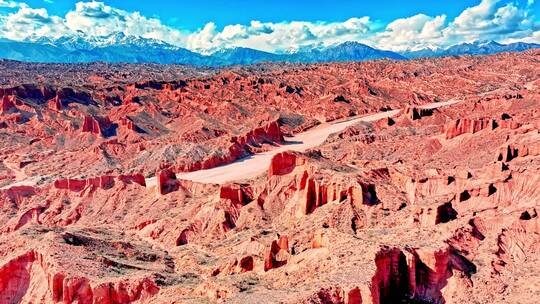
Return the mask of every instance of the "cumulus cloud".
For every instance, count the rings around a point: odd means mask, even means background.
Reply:
[[[227,25],[220,31],[218,31],[217,26],[212,22],[208,23],[200,30],[188,36],[186,42],[186,46],[191,49],[200,51],[204,53],[207,53],[213,50],[233,44],[239,41],[248,40],[260,35],[266,35],[271,34],[275,31],[272,26],[268,24],[264,24],[258,21],[252,21],[249,26],[237,24],[235,25]]]
[[[449,27],[448,31],[455,35],[465,35],[471,39],[480,38],[480,36],[498,35],[529,29],[532,25],[532,20],[529,18],[527,9],[518,7],[513,3],[509,3],[503,6],[497,6],[499,0],[482,0],[478,6],[467,9],[460,14]]]
[[[186,36],[179,31],[161,23],[160,19],[143,17],[139,12],[129,12],[112,7],[100,2],[77,2],[74,10],[68,12],[64,17],[50,16],[45,8],[32,8],[25,4],[0,0],[0,6],[5,5],[19,10],[4,16],[0,28],[6,38],[19,40],[42,36],[56,38],[67,35],[81,34],[91,36],[105,36],[120,32],[129,35],[162,40],[172,44],[182,45]]]
[[[385,31],[374,36],[373,42],[382,48],[396,50],[405,50],[410,49],[414,50],[428,47],[433,48],[438,46],[444,38],[442,32],[445,27],[446,15],[442,15],[435,17],[431,17],[423,14],[420,14],[407,18],[398,19],[387,25]]]
[[[5,0],[0,0],[0,7],[4,7],[13,8],[21,6],[21,3],[13,1]]]
[[[209,52],[220,49],[224,47],[236,46],[256,48],[261,50],[277,52],[293,50],[307,45],[322,44],[332,44],[340,41],[357,40],[365,37],[370,31],[370,20],[368,16],[361,18],[352,18],[343,22],[316,22],[318,23],[298,21],[277,23],[263,23],[259,21],[253,21],[248,25],[231,25],[225,26],[220,32],[214,23],[208,23],[200,30],[190,35],[187,39],[187,44],[188,48],[196,50]]]
[[[422,14],[394,20],[384,27],[380,27],[368,17],[356,17],[340,22],[310,22],[302,21],[280,22],[268,22],[252,21],[248,24],[233,24],[219,28],[213,21],[196,31],[188,33],[163,24],[159,19],[147,17],[138,12],[128,12],[97,1],[83,1],[76,3],[74,8],[63,16],[52,16],[44,8],[33,8],[24,3],[10,0],[0,0],[0,6],[11,12],[7,14],[0,14],[0,36],[18,40],[40,37],[56,37],[73,35],[94,36],[105,36],[121,32],[127,35],[156,39],[203,53],[209,53],[227,47],[248,47],[271,52],[286,52],[314,46],[325,46],[350,41],[359,41],[379,48],[399,51],[443,47],[453,44],[478,40],[519,41],[540,42],[540,26],[532,14],[533,0],[514,2],[507,0],[481,0],[477,5],[467,8],[452,20],[445,15],[433,16]]]
[[[2,31],[5,37],[17,40],[24,39],[33,36],[37,37],[48,36],[58,37],[68,32],[61,18],[56,16],[49,16],[47,10],[41,8],[37,9],[32,8],[24,4],[17,5],[20,7],[18,11],[10,14],[3,20]]]
[[[84,33],[93,36],[104,36],[120,32],[129,35],[162,40],[172,44],[180,45],[183,41],[184,35],[179,31],[162,24],[159,19],[142,16],[139,12],[129,12],[111,7],[101,2],[78,2],[75,6],[75,10],[68,12],[65,17],[65,24],[71,31]]]
[[[458,43],[471,42],[479,40],[491,40],[506,41],[510,39],[526,39],[530,37],[537,26],[529,12],[529,4],[520,7],[518,3],[503,3],[499,0],[483,0],[477,5],[466,9],[450,22],[446,23],[446,15],[432,17],[421,14],[412,17],[395,20],[389,24],[383,32],[376,34],[372,40],[373,44],[379,47],[395,50],[415,50],[427,47],[435,48],[440,47],[446,47]]]

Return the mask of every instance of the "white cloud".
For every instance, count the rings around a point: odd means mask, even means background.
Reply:
[[[466,41],[485,40],[497,40],[501,41],[511,37],[520,37],[524,38],[528,36],[535,26],[534,22],[529,13],[528,7],[520,7],[515,3],[509,3],[501,5],[499,0],[482,0],[478,6],[467,9],[454,20],[445,31],[446,40],[447,44]]]
[[[503,6],[497,6],[499,0],[482,0],[478,6],[467,9],[460,14],[448,28],[455,35],[462,35],[469,36],[471,39],[478,38],[483,35],[504,34],[532,27],[532,21],[528,16],[528,10],[525,8],[518,8],[514,3],[509,3]]]
[[[118,32],[122,32],[127,35],[131,35],[162,40],[174,44],[180,44],[183,40],[183,36],[179,31],[163,25],[158,19],[144,17],[138,12],[129,12],[111,7],[101,2],[80,2],[76,3],[75,10],[67,13],[65,17],[65,24],[72,32],[82,32],[88,35],[97,36],[103,36],[112,34]]]
[[[16,8],[17,7],[21,6],[22,4],[18,2],[7,0],[0,0],[0,7]]]
[[[222,31],[218,31],[216,25],[212,22],[208,23],[200,30],[190,35],[187,38],[186,46],[191,49],[205,52],[233,44],[239,41],[252,39],[258,36],[272,34],[274,30],[273,27],[268,24],[264,24],[258,21],[252,21],[250,25],[248,26],[238,24],[236,25],[228,25],[224,27]]]
[[[373,37],[373,42],[382,48],[395,50],[418,49],[429,47],[433,48],[438,46],[444,38],[442,31],[445,27],[446,17],[445,15],[435,17],[431,17],[423,14],[420,14],[407,18],[398,19],[387,25],[386,30]]]
[[[4,16],[0,28],[4,37],[19,40],[43,36],[56,38],[63,35],[71,35],[77,33],[92,36],[104,36],[118,32],[122,32],[127,35],[131,35],[157,39],[178,45],[182,45],[186,36],[179,31],[164,25],[158,19],[144,17],[138,12],[128,12],[94,1],[76,3],[74,10],[68,12],[64,18],[49,15],[45,8],[32,8],[25,4],[0,0],[0,6],[19,7],[17,11]]]
[[[534,22],[529,12],[528,3],[525,7],[521,7],[516,3],[501,4],[501,0],[482,0],[478,5],[468,8],[446,25],[446,15],[432,17],[421,14],[411,17],[396,20],[388,25],[384,32],[376,34],[372,40],[376,46],[393,50],[404,50],[408,49],[415,50],[427,47],[445,47],[458,43],[471,42],[479,40],[491,40],[506,41],[510,39],[526,39],[532,35],[533,31],[537,26]]]
[[[300,49],[307,46],[324,46],[349,41],[360,41],[382,49],[399,50],[444,47],[453,44],[477,40],[522,41],[537,42],[540,38],[540,24],[533,19],[532,13],[534,0],[514,2],[507,0],[482,0],[475,6],[467,8],[451,21],[446,15],[432,16],[422,14],[394,20],[384,27],[380,27],[368,17],[353,18],[340,22],[312,22],[302,21],[280,22],[268,22],[252,21],[248,24],[234,24],[219,28],[211,22],[195,32],[189,33],[167,26],[158,19],[144,16],[138,12],[129,12],[95,1],[78,2],[73,9],[64,16],[52,16],[44,8],[31,8],[25,3],[8,0],[0,0],[0,7],[8,8],[12,13],[0,14],[0,36],[18,40],[26,39],[30,37],[58,37],[64,35],[75,35],[102,36],[120,32],[125,34],[162,40],[172,44],[205,53],[223,48],[236,46],[253,48],[273,52],[279,52]],[[179,17],[178,24],[183,20]]]
[[[497,0],[482,0],[480,4],[476,6],[465,9],[459,16],[454,19],[453,26],[457,33],[469,33],[473,31],[481,30],[489,27],[492,18],[496,8],[496,3],[500,1]]]
[[[19,11],[9,14],[3,21],[2,31],[3,31],[5,37],[17,40],[26,38],[30,36],[49,36],[58,37],[68,32],[61,18],[54,16],[49,16],[47,10],[42,8],[36,9],[30,7],[24,4],[19,4]]]
[[[259,21],[253,21],[248,25],[227,25],[219,32],[214,23],[209,23],[199,31],[190,35],[187,39],[187,47],[191,49],[205,51],[210,51],[230,46],[234,46],[249,47],[267,51],[286,51],[307,45],[322,44],[326,45],[335,43],[340,41],[355,40],[363,38],[369,34],[370,30],[370,21],[368,17],[361,18],[352,18],[343,22],[318,22],[318,23],[298,21],[277,23],[263,23]]]

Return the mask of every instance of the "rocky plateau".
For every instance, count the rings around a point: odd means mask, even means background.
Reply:
[[[405,303],[539,303],[540,291],[540,50],[483,56],[460,56],[402,61],[382,60],[362,62],[306,64],[266,64],[218,69],[205,69],[176,65],[126,64],[44,64],[1,61],[0,71],[0,304],[31,303],[272,303],[384,304]],[[215,168],[230,168],[235,173],[219,180],[212,173]],[[261,172],[252,169],[249,160],[264,168]],[[317,141],[307,148],[291,149],[296,145],[307,144]]]

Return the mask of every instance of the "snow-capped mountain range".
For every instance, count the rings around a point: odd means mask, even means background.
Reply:
[[[252,64],[262,62],[313,62],[358,61],[380,59],[384,58],[398,60],[403,60],[422,57],[434,57],[456,55],[479,55],[513,51],[520,51],[533,48],[540,48],[540,44],[522,43],[502,44],[492,41],[459,44],[443,49],[426,49],[415,51],[396,52],[381,50],[356,42],[347,42],[337,45],[326,47],[316,46],[303,48],[299,50],[278,54],[242,47],[223,49],[217,51],[209,55],[205,55],[172,45],[157,39],[151,39],[117,33],[107,36],[87,36],[82,34],[63,37],[55,39],[43,37],[31,37],[24,41],[16,41],[5,39],[0,39],[0,58],[15,60],[37,62],[53,62],[68,63],[102,61],[109,62],[183,64],[206,66],[221,66],[243,64]]]
[[[61,46],[68,50],[87,50],[112,46],[126,45],[142,47],[157,47],[167,49],[178,49],[178,48],[158,39],[144,38],[137,36],[128,36],[121,32],[119,32],[106,36],[89,36],[82,33],[78,35],[64,36],[55,39],[47,37],[31,37],[25,40],[25,42],[57,46]]]
[[[449,56],[458,55],[485,55],[503,52],[523,51],[529,49],[536,48],[540,48],[540,44],[536,44],[520,42],[505,44],[498,43],[494,41],[475,41],[477,42],[458,44],[447,48],[439,49],[425,49],[417,51],[403,52],[402,54],[408,58],[431,57]]]

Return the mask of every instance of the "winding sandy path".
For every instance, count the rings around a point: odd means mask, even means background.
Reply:
[[[3,187],[0,187],[0,190],[3,190],[8,189],[13,187],[26,186],[35,186],[37,182],[39,179],[39,177],[28,177],[24,171],[24,170],[20,169],[17,165],[9,162],[4,162],[4,165],[15,174],[15,180],[13,183]]]
[[[266,152],[252,155],[229,164],[209,169],[185,173],[178,173],[176,178],[204,183],[221,184],[256,177],[267,170],[273,156],[281,152],[290,150],[302,152],[320,145],[332,134],[343,130],[360,122],[370,122],[394,116],[402,110],[391,110],[393,111],[382,112],[365,116],[351,118],[338,122],[323,124],[304,132],[295,135],[286,139],[285,143]],[[14,183],[0,188],[0,190],[7,189],[16,186],[35,186],[40,177],[28,177],[23,172],[12,167],[9,168],[16,172],[17,177]],[[459,102],[459,100],[452,100],[444,102],[434,103],[422,106],[419,108],[433,109],[451,105]],[[156,177],[146,179],[146,183],[148,188],[156,186]]]
[[[393,110],[355,118],[330,124],[323,124],[307,131],[286,139],[286,143],[271,150],[263,153],[252,155],[229,164],[209,169],[185,173],[180,173],[176,175],[178,179],[182,179],[205,183],[222,184],[234,181],[256,177],[267,170],[273,156],[281,152],[290,150],[302,152],[320,145],[332,134],[343,130],[360,122],[370,122],[394,116],[402,110]],[[459,102],[457,99],[444,102],[434,103],[423,106],[420,108],[433,109],[454,104]],[[155,185],[155,178],[146,180],[148,186]]]

